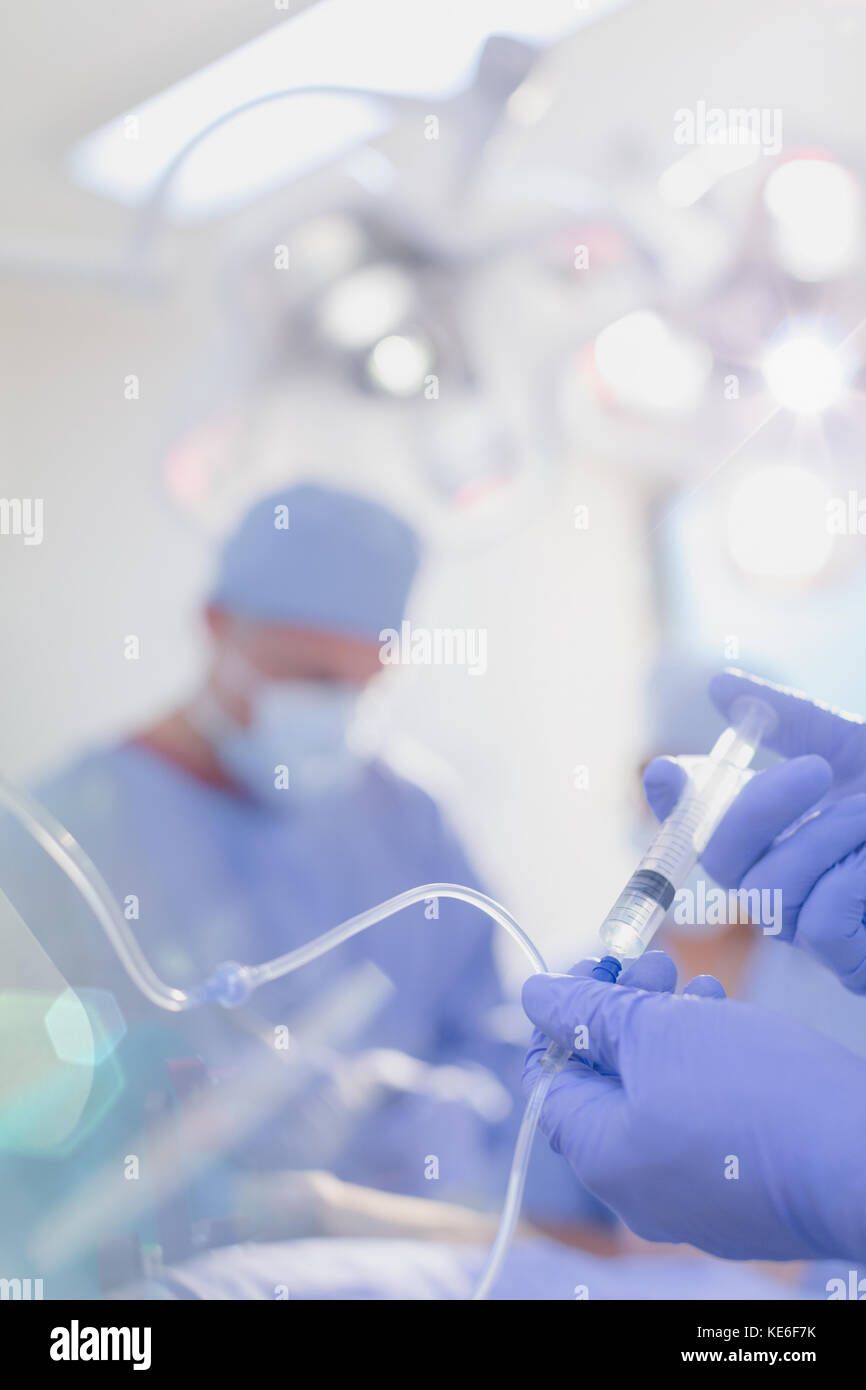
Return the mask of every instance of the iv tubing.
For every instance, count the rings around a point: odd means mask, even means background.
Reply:
[[[75,839],[52,814],[31,796],[0,778],[0,804],[6,807],[73,883],[96,917],[131,981],[149,1001],[162,1009],[177,1013],[219,999],[214,987],[237,986],[234,998],[224,989],[221,1000],[224,1005],[242,1002],[252,990],[301,968],[359,933],[413,904],[441,897],[460,900],[479,908],[510,935],[526,954],[534,973],[548,971],[543,956],[509,913],[487,895],[466,886],[444,883],[429,884],[413,888],[353,917],[293,951],[258,966],[239,966],[229,961],[216,970],[209,981],[190,992],[166,985],[151,967],[135,939],[107,882]],[[544,1068],[528,1100],[518,1134],[499,1228],[472,1299],[484,1299],[498,1276],[516,1227],[533,1143],[543,1102],[558,1067],[548,1066]]]
[[[5,806],[68,877],[92,910],[130,979],[150,1002],[168,1011],[176,1012],[192,1007],[201,1002],[196,991],[191,994],[167,985],[159,978],[145,957],[132,933],[110,888],[92,861],[74,838],[54,816],[36,800],[20,789],[0,778],[0,805]]]

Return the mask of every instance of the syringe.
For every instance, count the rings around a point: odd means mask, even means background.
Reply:
[[[738,721],[723,732],[704,762],[697,767],[673,811],[660,826],[652,842],[600,927],[601,939],[614,959],[620,962],[642,955],[705,847],[751,773],[747,771],[762,740],[776,722],[775,710],[759,699],[747,697],[736,703],[731,715]]]
[[[615,984],[625,961],[642,955],[706,845],[749,776],[748,768],[761,742],[777,721],[775,710],[758,698],[744,697],[731,707],[732,723],[719,738],[707,757],[698,761],[675,808],[658,829],[650,845],[600,927],[600,937],[608,952],[591,971],[593,978]],[[552,1042],[542,1056],[541,1069],[528,1100],[518,1137],[499,1229],[473,1297],[477,1300],[486,1298],[497,1278],[517,1224],[532,1144],[546,1096],[555,1078],[571,1057],[572,1050]]]
[[[772,730],[778,717],[770,705],[756,698],[744,697],[731,708],[732,723],[719,738],[706,758],[698,761],[675,808],[664,821],[600,927],[599,935],[608,952],[591,973],[597,979],[615,983],[625,961],[639,957],[646,949],[718,825],[751,774],[747,771],[763,738]],[[557,1071],[571,1054],[553,1043],[543,1058],[547,1068]]]

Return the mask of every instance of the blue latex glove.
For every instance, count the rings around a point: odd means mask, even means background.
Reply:
[[[555,1078],[542,1110],[541,1127],[555,1150],[565,1156],[581,1182],[641,1237],[654,1241],[687,1242],[716,1255],[734,1259],[859,1258],[866,1256],[866,1062],[800,1025],[767,1011],[718,997],[722,987],[705,977],[692,997],[672,995],[674,966],[655,951],[622,973],[626,984],[607,985],[585,977],[591,962],[576,967],[576,975],[533,975],[523,987],[523,1007],[538,1029],[527,1057],[524,1078],[527,1091],[534,1085],[548,1039],[572,1048],[577,1027],[587,1027],[589,1043]]]
[[[756,694],[776,708],[780,720],[765,745],[789,760],[755,775],[747,784],[709,842],[701,861],[710,876],[723,888],[780,891],[783,911],[780,938],[811,950],[851,991],[866,993],[866,849],[866,794],[851,790],[866,774],[866,723],[774,685],[736,672],[722,672],[710,682],[710,694],[725,717],[734,699],[744,694]],[[651,809],[662,820],[675,805],[686,779],[682,768],[670,758],[656,758],[645,770],[644,787]]]

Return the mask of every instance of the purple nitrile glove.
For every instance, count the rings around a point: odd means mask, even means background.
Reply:
[[[691,995],[673,996],[674,965],[655,951],[623,973],[624,984],[608,985],[585,977],[593,962],[576,967],[578,975],[534,975],[524,984],[523,1005],[537,1028],[524,1070],[527,1090],[535,1083],[548,1039],[578,1051],[553,1082],[542,1112],[541,1127],[555,1150],[565,1156],[582,1183],[639,1235],[653,1241],[688,1242],[711,1253],[733,1259],[863,1258],[866,1254],[866,1062],[801,1025],[764,1010],[718,997],[721,987],[706,977]]]
[[[743,789],[705,849],[701,861],[708,874],[723,887],[779,895],[782,919],[763,929],[814,953],[853,992],[866,993],[866,850],[866,794],[853,790],[866,776],[866,722],[833,710],[796,693],[737,672],[725,671],[712,679],[709,691],[724,716],[739,696],[753,694],[771,704],[780,718],[766,745],[789,760],[755,775]],[[685,783],[685,771],[671,758],[656,758],[645,770],[644,785],[649,805],[661,820],[673,809]]]

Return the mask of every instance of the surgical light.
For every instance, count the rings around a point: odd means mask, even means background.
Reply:
[[[858,261],[862,219],[862,196],[858,183],[852,174],[834,161],[822,158],[797,158],[786,161],[771,173],[764,188],[764,204],[772,219],[774,250],[783,268],[797,280],[813,282],[838,276],[852,269]]]
[[[335,344],[344,349],[355,350],[369,347],[401,325],[413,307],[414,295],[410,278],[400,267],[383,263],[375,263],[364,267],[339,280],[325,294],[319,306],[318,319],[321,330]]]
[[[317,216],[299,224],[293,229],[290,238],[291,266],[316,280],[324,281],[345,274],[354,268],[362,258],[365,242],[364,233],[358,222],[346,215],[336,213]]]
[[[727,541],[730,554],[737,566],[748,575],[783,580],[807,580],[818,574],[827,563],[833,546],[833,538],[826,526],[826,511],[829,492],[823,479],[807,467],[791,464],[777,464],[759,467],[743,476],[732,493],[727,511]]]
[[[75,145],[68,160],[71,176],[81,186],[129,205],[142,204],[174,157],[210,123],[261,96],[295,87],[353,88],[357,97],[314,93],[267,106],[240,119],[237,133],[225,126],[208,136],[209,154],[196,149],[178,177],[170,205],[177,221],[207,216],[299,174],[373,138],[394,124],[387,102],[369,99],[377,93],[399,98],[449,98],[470,85],[485,41],[495,33],[546,45],[622,6],[628,0],[595,0],[591,6],[576,5],[574,0],[547,0],[544,5],[528,6],[524,0],[473,0],[473,4],[429,6],[417,0],[323,0],[91,132]]]
[[[760,156],[759,146],[754,143],[733,143],[725,145],[709,145],[699,146],[683,156],[663,172],[658,181],[659,194],[668,205],[678,208],[686,208],[694,205],[722,179],[755,163]]]
[[[506,109],[509,118],[516,126],[530,127],[545,117],[553,105],[553,97],[550,89],[532,79],[528,78],[515,89],[508,101]]]
[[[382,390],[396,396],[406,397],[414,395],[420,390],[432,364],[432,359],[429,347],[422,339],[413,336],[389,335],[378,342],[367,360],[367,371],[374,384]]]
[[[176,222],[187,223],[219,214],[309,172],[387,131],[393,119],[382,102],[357,94],[304,91],[297,95],[251,107],[217,126],[189,154],[175,176],[166,211]],[[218,92],[200,104],[184,83],[93,133],[73,148],[67,165],[76,184],[134,207],[144,203],[176,156],[211,123],[242,103]],[[277,91],[290,83],[274,84]]]
[[[797,413],[810,414],[825,410],[839,399],[845,389],[850,372],[842,352],[818,336],[795,334],[770,349],[763,360],[763,371],[768,387],[780,406]]]
[[[650,413],[664,414],[686,412],[698,404],[711,372],[712,356],[706,345],[673,327],[652,310],[633,311],[599,332],[594,349],[595,365],[602,381],[623,405]]]

